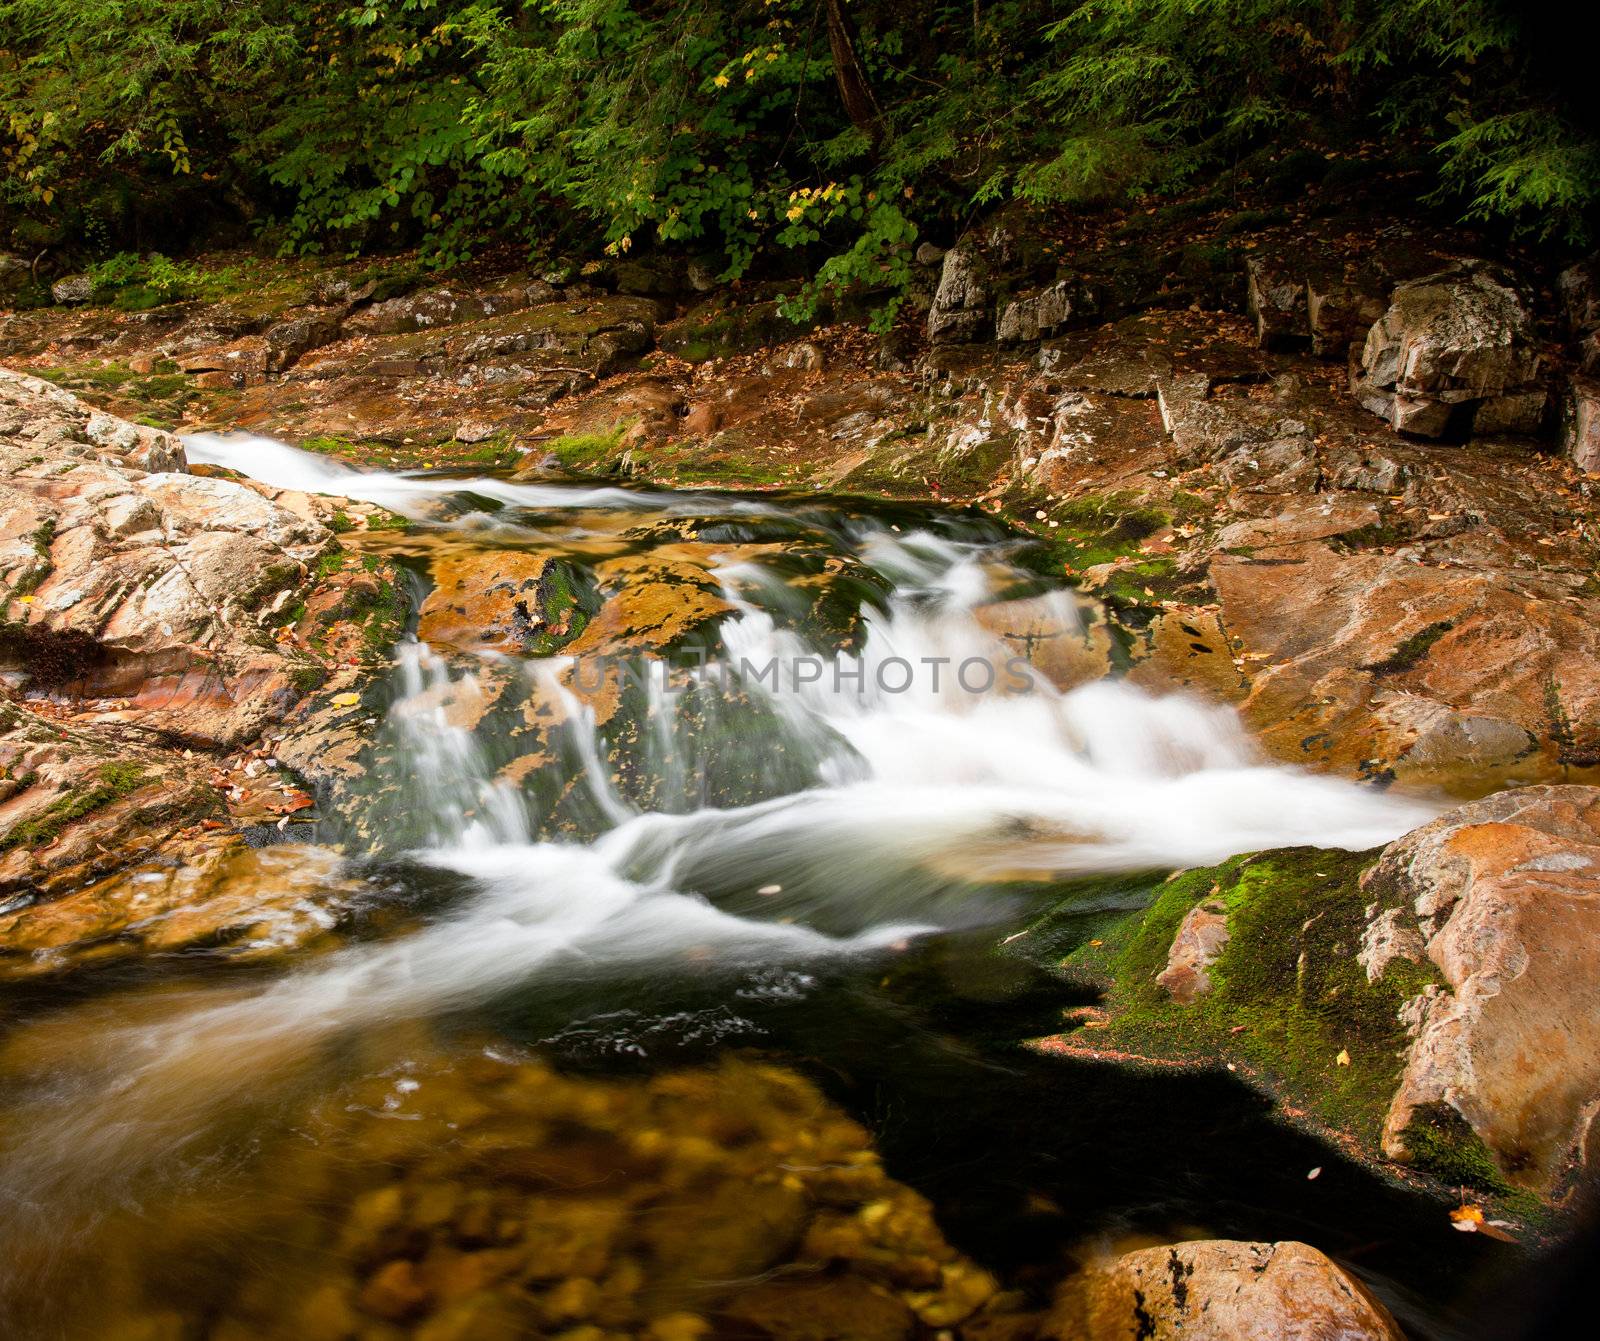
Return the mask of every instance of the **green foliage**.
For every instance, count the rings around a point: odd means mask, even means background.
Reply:
[[[192,295],[200,282],[199,270],[192,265],[171,260],[157,251],[144,256],[131,252],[120,252],[90,267],[86,273],[93,284],[97,300],[110,300],[120,307],[135,310],[175,301]]]
[[[1304,148],[1332,125],[1411,136],[1434,148],[1438,193],[1465,213],[1575,240],[1591,229],[1599,193],[1595,143],[1563,102],[1578,95],[1545,75],[1553,44],[1531,18],[1488,0],[1088,0],[1065,8],[1042,1],[848,0],[839,7],[866,92],[847,112],[825,4],[810,0],[268,0],[242,7],[219,0],[0,0],[0,212],[12,233],[90,257],[159,240],[169,250],[231,215],[287,252],[353,252],[416,244],[428,265],[454,264],[490,238],[613,256],[665,245],[712,256],[727,280],[760,266],[794,281],[785,313],[805,320],[824,296],[851,289],[881,295],[883,324],[908,284],[918,237],[951,238],[979,208],[1009,199],[1072,204],[1179,187],[1269,144],[1286,150],[1266,185],[1285,201],[1326,166]],[[158,255],[111,255],[97,271],[130,304],[191,289],[192,277]]]

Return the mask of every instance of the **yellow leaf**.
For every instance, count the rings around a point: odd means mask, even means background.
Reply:
[[[331,703],[337,707],[353,707],[360,703],[360,694],[353,692],[343,692],[333,696]]]
[[[1351,1057],[1347,1050],[1341,1049],[1337,1055],[1335,1060],[1337,1066],[1351,1066]]]

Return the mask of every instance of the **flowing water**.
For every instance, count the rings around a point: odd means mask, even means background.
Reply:
[[[558,558],[592,583],[589,634],[541,655],[405,640],[383,693],[373,776],[314,830],[406,915],[291,957],[231,965],[200,949],[116,973],[65,972],[16,990],[0,1018],[0,1334],[24,1337],[231,1337],[782,1336],[768,1294],[803,1287],[852,1311],[863,1279],[922,1300],[983,1267],[999,1278],[1001,1307],[1025,1316],[1094,1236],[1303,1237],[1360,1269],[1414,1327],[1443,1336],[1484,1246],[1439,1233],[1440,1213],[1271,1118],[1264,1103],[1227,1077],[1152,1073],[1035,1056],[1010,1044],[1055,1029],[1072,993],[1039,969],[994,949],[1074,877],[1208,864],[1241,851],[1300,844],[1365,850],[1431,814],[1426,803],[1264,763],[1225,708],[1103,681],[1059,693],[991,616],[999,600],[1021,599],[1049,638],[1081,638],[1076,600],[1030,570],[1027,547],[978,516],[809,498],[774,499],[357,471],[258,437],[195,437],[189,455],[279,486],[372,501],[412,519],[405,537],[371,538],[425,575],[431,555],[516,551]],[[683,590],[720,612],[666,651],[670,674],[629,672],[604,638],[607,562],[697,570]],[[933,1207],[865,1250],[823,1252],[826,1226],[890,1223],[889,1205]],[[972,1313],[936,1300],[905,1324],[928,1336]],[[1084,906],[1084,930],[1117,907]],[[871,1187],[841,1194],[841,1169]]]

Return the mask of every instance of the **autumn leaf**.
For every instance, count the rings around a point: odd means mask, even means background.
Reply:
[[[1337,1066],[1347,1067],[1351,1065],[1351,1056],[1347,1050],[1341,1049],[1335,1058],[1335,1062]]]
[[[343,708],[358,706],[361,697],[355,692],[343,692],[333,696],[331,702],[333,706]]]

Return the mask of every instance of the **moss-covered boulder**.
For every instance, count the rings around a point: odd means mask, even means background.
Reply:
[[[1600,883],[1600,788],[1540,787],[1512,790],[1448,813],[1373,853],[1297,848],[1242,855],[1214,867],[1077,884],[1009,946],[1103,991],[1103,1008],[1078,1012],[1074,1028],[1042,1046],[1114,1057],[1227,1065],[1277,1098],[1284,1107],[1367,1156],[1398,1161],[1449,1184],[1557,1200],[1584,1169],[1594,1114],[1600,1110],[1600,1010],[1593,997]]]
[[[1129,897],[1149,899],[1137,912],[1110,915],[1086,932],[1078,913],[1086,891],[1077,890],[1017,944],[1033,939],[1071,976],[1103,985],[1108,1014],[1068,1037],[1068,1045],[1153,1057],[1227,1062],[1327,1129],[1350,1134],[1369,1152],[1377,1151],[1389,1102],[1398,1085],[1409,1040],[1399,1014],[1406,1003],[1439,978],[1430,966],[1406,963],[1374,984],[1358,960],[1365,932],[1367,899],[1358,880],[1375,855],[1298,847],[1237,857],[1213,867],[1120,882]],[[1194,990],[1193,975],[1184,975],[1184,927],[1192,927],[1197,909],[1225,928],[1225,937],[1203,966],[1204,990]],[[1436,1171],[1456,1177],[1455,1166]]]

